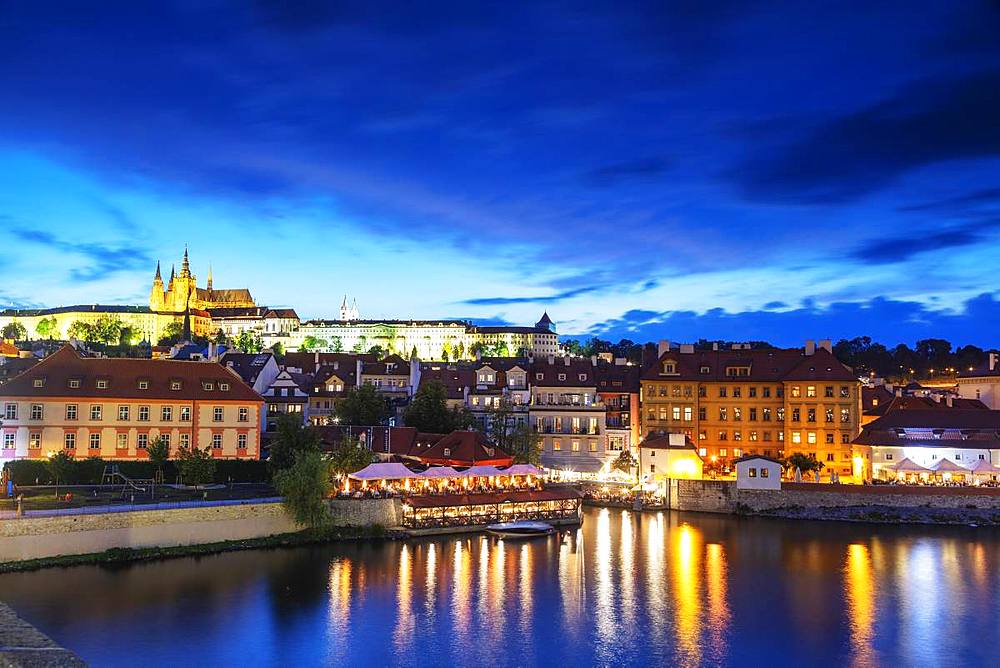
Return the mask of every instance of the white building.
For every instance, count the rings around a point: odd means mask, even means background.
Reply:
[[[736,478],[737,489],[758,489],[781,490],[781,480],[782,466],[779,461],[765,456],[757,455],[750,455],[735,460]]]
[[[977,399],[981,401],[994,411],[1000,409],[1000,353],[990,352],[986,363],[978,368],[959,372],[957,379],[957,386],[960,397],[970,399]]]

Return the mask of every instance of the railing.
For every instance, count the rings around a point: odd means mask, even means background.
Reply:
[[[571,499],[558,502],[558,507],[543,509],[513,506],[509,504],[496,504],[459,507],[459,509],[424,509],[404,513],[402,526],[413,529],[470,526],[482,526],[499,522],[535,520],[567,520],[579,518],[581,499]],[[522,504],[526,506],[535,504]]]

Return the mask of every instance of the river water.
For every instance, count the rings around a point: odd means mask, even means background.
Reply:
[[[549,538],[505,542],[475,534],[400,542],[383,541],[243,552],[115,567],[85,566],[0,576],[0,598],[48,634],[95,666],[449,665],[453,666],[576,665],[1000,665],[1000,532],[990,529],[815,523],[692,514],[587,509],[583,526]]]

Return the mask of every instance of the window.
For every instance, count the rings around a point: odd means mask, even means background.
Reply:
[[[792,416],[791,420],[794,422],[799,422],[800,420],[800,409],[798,408],[793,408],[792,411]]]
[[[566,375],[565,373],[562,373],[558,374],[558,380],[561,381],[565,381],[566,379]]]
[[[171,442],[171,437],[169,433],[160,433],[159,438],[169,450]]]
[[[33,387],[38,388],[44,387],[45,382],[43,378],[37,378],[33,380]]]
[[[229,383],[220,383],[219,386],[220,391],[229,391],[230,387]]]
[[[801,432],[795,431],[793,432],[792,433],[792,439],[791,439],[793,444],[800,444],[801,442]]]
[[[128,433],[118,433],[116,439],[116,449],[128,449]]]
[[[172,420],[172,406],[161,406],[161,421],[168,422]]]
[[[735,398],[741,398],[741,387],[738,386],[733,388],[732,396]]]
[[[761,478],[765,478],[769,477],[769,470],[766,468],[761,467],[760,472],[760,476]]]
[[[741,407],[735,406],[737,407],[733,407],[733,419],[736,421],[742,421],[742,411]]]
[[[591,452],[597,452],[597,445],[596,441],[590,440],[592,441],[588,441],[588,450]]]
[[[553,439],[552,443],[553,451],[561,451],[561,440],[559,439]]]
[[[141,433],[137,435],[137,449],[148,449],[149,438],[148,434]]]
[[[662,374],[674,374],[676,371],[676,363],[672,361],[668,361],[663,363],[662,367],[663,369]]]
[[[100,421],[102,418],[102,405],[92,405],[90,409],[90,419],[96,421]]]
[[[827,462],[831,462],[835,461],[834,454],[835,453],[827,453],[826,456],[826,460]]]
[[[830,423],[834,422],[834,408],[825,408],[825,422]]]
[[[97,389],[107,389],[108,387],[108,381],[104,379],[100,379],[96,381],[96,385]]]
[[[725,407],[719,407],[719,421],[727,421],[728,417],[728,409]]]
[[[851,417],[850,416],[850,408],[841,408],[840,412],[841,418],[841,423],[846,423],[850,422]]]
[[[758,417],[758,409],[755,407],[753,407],[749,409],[749,415],[748,417],[750,421],[757,421]]]
[[[720,386],[718,389],[718,397],[723,398],[727,397],[727,388],[724,386]]]
[[[704,386],[699,386],[698,389],[698,397],[701,398],[705,398],[707,395],[707,388]]]
[[[238,434],[237,439],[237,448],[246,450],[247,446],[247,434]]]
[[[125,421],[129,420],[130,407],[126,405],[118,405],[118,421]]]
[[[5,405],[4,418],[7,420],[17,420],[17,403],[8,403]]]
[[[703,458],[707,456],[707,448],[703,447],[698,449],[699,456]]]
[[[758,432],[753,430],[749,432],[749,440],[752,441],[757,441],[758,439]]]
[[[720,430],[718,436],[718,440],[721,441],[726,441],[728,436],[727,432],[723,430]]]
[[[138,411],[138,421],[142,421],[144,422],[149,421],[150,417],[150,406],[139,406]]]
[[[811,432],[807,432],[807,442],[810,444],[816,444],[817,440],[817,437],[816,432],[809,431]]]
[[[68,421],[76,420],[78,414],[77,405],[73,404],[67,404],[65,410],[65,419]]]
[[[31,432],[29,435],[29,449],[39,449],[41,446],[41,432]]]
[[[171,381],[170,385],[170,389],[173,391],[180,391],[182,386],[181,381],[178,381],[174,380],[176,381]]]
[[[41,420],[43,417],[43,408],[42,404],[32,404],[30,410],[30,420]]]
[[[189,422],[191,418],[191,408],[187,406],[181,406],[180,409],[179,420],[182,422]]]
[[[76,433],[66,433],[64,436],[64,449],[70,450],[75,449],[76,445]]]
[[[771,408],[765,406],[762,410],[762,420],[767,422],[771,422]]]
[[[727,457],[728,456],[727,452],[728,452],[726,448],[721,448],[719,451],[719,456],[723,457]]]
[[[678,406],[672,406],[672,420],[680,420],[681,416],[681,408]]]
[[[693,410],[689,405],[684,408],[684,421],[690,422],[692,420]]]
[[[806,387],[806,397],[809,398],[815,398],[816,396],[816,387],[811,385]]]
[[[751,398],[756,398],[757,396],[757,389],[755,386],[751,386],[748,390],[748,396]]]
[[[776,409],[776,420],[778,421],[782,421],[783,423],[785,416],[785,411],[784,407],[780,407]]]
[[[826,433],[825,436],[825,442],[828,444],[834,444],[834,434],[830,433]]]
[[[138,389],[141,390],[147,390],[149,387],[149,381],[147,380],[142,380],[138,381]]]
[[[91,433],[89,437],[89,450],[100,450],[101,444],[101,433]]]
[[[699,407],[699,420],[706,420],[707,418],[707,408],[705,407]]]
[[[807,421],[812,423],[816,422],[817,417],[815,408],[808,408],[807,411]]]
[[[850,443],[850,438],[849,434],[845,433],[841,435],[841,443],[846,444]]]
[[[4,432],[3,449],[15,449],[15,440],[16,434],[12,432]]]
[[[247,422],[249,417],[249,409],[246,407],[239,407],[238,412],[238,422]]]
[[[791,391],[791,397],[795,398],[799,398],[801,395],[801,391],[799,386],[792,386]]]
[[[771,432],[769,431],[763,431],[762,435],[763,439],[763,441],[767,442],[771,441]]]
[[[751,468],[748,468],[748,477],[751,478],[756,478],[757,476],[757,469],[753,467],[749,467]]]
[[[580,443],[578,440],[575,440],[571,441],[571,451],[574,452],[579,452],[580,450]]]
[[[770,398],[771,394],[771,388],[769,387],[763,387],[762,390],[762,397],[765,398]]]
[[[832,386],[825,386],[824,391],[824,396],[827,398],[833,398],[834,396],[834,387]]]
[[[179,447],[187,449],[190,445],[190,435],[186,433],[182,433],[179,437]]]
[[[742,432],[739,430],[734,430],[733,433],[733,440],[736,441],[741,441],[742,439]]]
[[[224,411],[223,407],[217,406],[213,408],[213,422],[222,422],[224,418]]]
[[[214,383],[210,382],[203,382],[203,389],[206,391],[212,391],[214,388]]]
[[[840,397],[843,398],[849,398],[850,396],[850,390],[849,386],[841,386],[840,389]]]
[[[70,379],[68,384],[71,389],[78,389],[80,386],[80,380],[78,379]]]
[[[706,375],[711,373],[711,370],[709,366],[700,366],[699,370],[700,374]]]
[[[675,385],[671,386],[671,396],[674,397],[680,397],[681,395],[681,387],[678,385]]]

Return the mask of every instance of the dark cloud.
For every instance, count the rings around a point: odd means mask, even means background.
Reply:
[[[919,254],[976,245],[988,241],[991,230],[1000,227],[1000,218],[991,220],[979,220],[973,223],[947,229],[925,233],[914,231],[909,234],[867,240],[850,254],[850,259],[873,264],[890,264],[908,260]]]
[[[819,126],[805,136],[782,147],[757,151],[730,174],[748,198],[765,201],[808,203],[832,203],[850,201],[883,188],[908,171],[934,163],[1000,155],[1000,124],[997,120],[997,111],[1000,107],[1000,68],[950,80],[926,79],[907,86],[882,102],[840,117]]]
[[[1000,187],[995,187],[978,190],[967,194],[943,198],[918,204],[904,206],[899,208],[900,211],[909,212],[919,212],[923,211],[934,212],[961,212],[971,208],[976,208],[984,206],[1000,205]]]
[[[595,292],[602,288],[593,286],[566,291],[543,297],[499,297],[477,298],[463,300],[458,304],[467,305],[475,305],[479,306],[488,305],[503,305],[533,303],[553,303]]]
[[[766,303],[763,307],[764,310],[774,310],[787,308],[788,306],[785,302],[779,301],[773,301]]]
[[[802,340],[824,338],[837,339],[865,335],[889,345],[906,342],[928,337],[942,337],[957,343],[996,347],[1000,342],[996,333],[1000,327],[1000,302],[997,294],[985,293],[964,302],[960,310],[934,309],[922,303],[878,297],[864,302],[837,302],[824,308],[815,305],[786,311],[757,310],[732,313],[719,308],[700,313],[692,311],[630,311],[617,318],[598,324],[585,333],[615,340],[622,337],[640,341],[652,341],[665,338],[676,341],[694,341],[700,338],[731,340],[765,340],[780,346],[802,345]]]
[[[77,243],[64,241],[45,231],[19,227],[12,232],[20,240],[45,246],[62,252],[81,256],[90,262],[87,267],[77,267],[70,270],[70,279],[80,282],[89,282],[101,280],[120,272],[149,268],[154,262],[147,250],[132,246],[120,245],[116,246],[97,243]]]
[[[608,164],[589,171],[584,176],[585,181],[591,185],[605,187],[627,182],[644,181],[655,181],[669,169],[668,161],[658,158],[644,158],[630,161]]]

